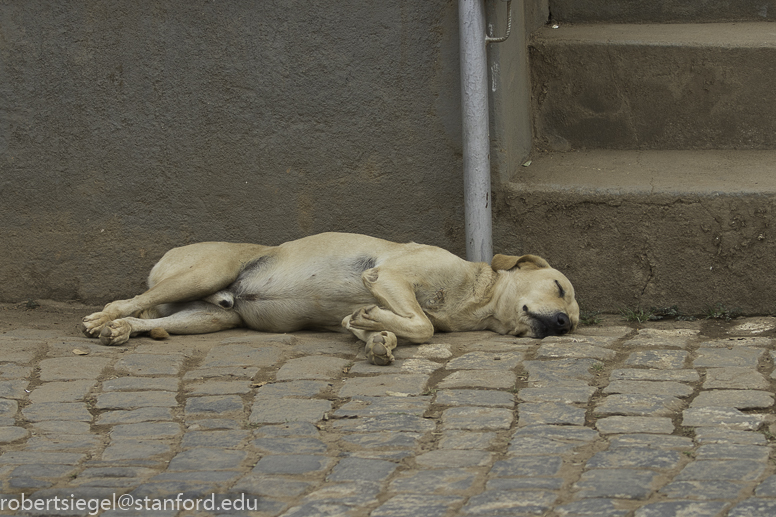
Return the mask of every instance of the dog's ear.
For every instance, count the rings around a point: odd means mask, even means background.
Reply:
[[[492,258],[491,266],[494,271],[505,270],[509,270],[516,267],[519,269],[530,269],[549,268],[550,266],[546,260],[540,257],[534,255],[512,256],[497,254]]]

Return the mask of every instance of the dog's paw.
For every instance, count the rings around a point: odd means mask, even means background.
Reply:
[[[112,319],[109,315],[104,312],[97,312],[83,318],[80,327],[81,331],[88,337],[93,338],[97,338],[99,337],[104,326],[109,323]]]
[[[354,312],[348,323],[353,328],[378,331],[384,328],[378,320],[378,314],[380,309],[375,305],[365,307],[361,308]]]
[[[397,345],[397,339],[394,333],[386,331],[372,334],[366,343],[365,352],[367,359],[371,364],[382,366],[388,365],[394,361],[394,357],[391,352]]]
[[[111,322],[103,327],[100,333],[100,342],[104,345],[110,346],[121,345],[129,340],[131,332],[131,327],[128,321],[120,319]]]

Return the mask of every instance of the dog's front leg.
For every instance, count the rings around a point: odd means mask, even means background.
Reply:
[[[362,275],[362,280],[364,284],[379,304],[361,308],[353,313],[351,321],[352,326],[359,329],[372,331],[387,330],[394,333],[398,337],[414,343],[424,343],[434,335],[434,326],[423,311],[418,302],[412,285],[401,272],[383,266],[366,270]]]
[[[381,366],[387,365],[393,362],[394,358],[392,351],[397,345],[397,338],[395,334],[387,330],[371,331],[360,329],[351,325],[352,315],[348,315],[342,322],[342,326],[354,334],[359,339],[365,342],[365,354],[369,363]]]
[[[361,308],[343,320],[342,325],[366,342],[366,349],[367,356],[373,364],[388,364],[393,361],[392,349],[396,347],[397,337],[416,343],[423,343],[432,337],[434,332],[433,324],[423,312],[416,298],[412,286],[400,273],[384,267],[368,269],[362,275],[362,281],[381,306],[374,305]]]

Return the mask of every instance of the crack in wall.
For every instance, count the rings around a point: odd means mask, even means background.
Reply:
[[[654,267],[650,259],[648,257],[647,259],[649,271],[646,281],[645,281],[640,293],[640,297],[644,296],[648,287],[654,278],[655,276]]]
[[[639,137],[634,118],[634,112],[627,95],[627,91],[621,87],[622,81],[616,72],[616,68],[611,46],[607,45],[606,50],[609,66],[611,79],[617,93],[617,96],[621,101],[624,108],[620,110],[620,114],[623,114],[628,128],[629,128],[636,148],[639,146]]]

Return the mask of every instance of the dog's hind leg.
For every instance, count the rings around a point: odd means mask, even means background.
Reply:
[[[100,311],[85,317],[80,328],[89,337],[98,337],[109,322],[119,318],[135,315],[161,304],[199,300],[213,294],[234,282],[245,264],[267,252],[270,248],[261,245],[214,242],[205,242],[172,249],[165,254],[153,268],[148,279],[149,290],[131,299],[119,300],[109,303]]]
[[[114,320],[110,322],[103,327],[99,337],[102,344],[107,345],[120,345],[136,334],[161,328],[171,334],[200,334],[214,332],[242,326],[242,320],[236,312],[222,308],[207,302],[192,302],[179,305],[173,313],[163,317],[150,319],[127,317]]]

